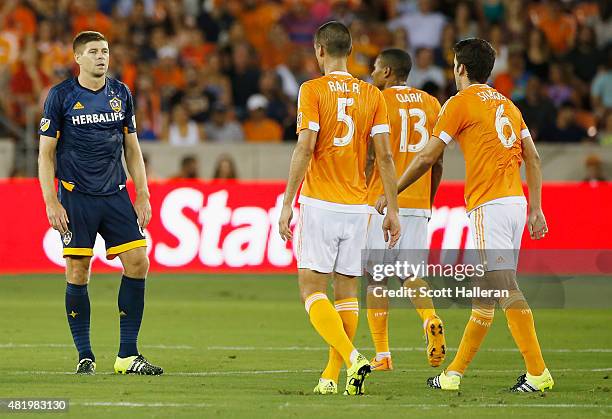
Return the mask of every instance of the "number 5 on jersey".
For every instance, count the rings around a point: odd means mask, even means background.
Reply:
[[[333,144],[340,147],[348,145],[352,140],[355,130],[354,122],[350,115],[346,114],[346,108],[354,104],[354,98],[338,98],[337,111],[337,121],[342,122],[347,125],[348,130],[347,134],[342,137],[334,137]]]

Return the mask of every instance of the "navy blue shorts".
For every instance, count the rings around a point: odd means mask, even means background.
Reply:
[[[139,247],[147,247],[145,237],[138,224],[136,214],[126,188],[112,195],[104,196],[97,196],[81,193],[76,190],[70,191],[60,181],[59,192],[59,199],[67,213],[69,222],[68,227],[70,231],[62,236],[63,248],[63,256],[92,256],[97,233],[105,240],[107,259],[112,259],[121,253]]]

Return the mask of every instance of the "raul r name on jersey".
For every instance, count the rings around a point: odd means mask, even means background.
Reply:
[[[333,92],[339,92],[348,93],[352,91],[354,93],[360,93],[359,83],[353,83],[351,84],[352,90],[349,89],[348,83],[344,82],[336,81],[328,81],[328,85],[329,89]]]

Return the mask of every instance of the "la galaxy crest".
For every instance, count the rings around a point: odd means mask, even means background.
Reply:
[[[63,243],[67,246],[71,241],[72,239],[72,234],[70,230],[67,230],[62,236]]]
[[[116,97],[114,97],[108,101],[112,110],[117,113],[121,111],[122,107],[122,103],[120,99]]]

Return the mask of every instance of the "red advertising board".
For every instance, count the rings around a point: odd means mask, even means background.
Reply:
[[[285,244],[278,235],[277,224],[284,187],[284,182],[235,182],[227,183],[196,181],[153,182],[150,186],[153,218],[146,230],[152,271],[211,272],[235,271],[252,272],[295,272],[295,259],[291,243]],[[3,204],[0,208],[0,273],[41,272],[62,272],[63,261],[59,234],[51,229],[48,224],[38,182],[32,179],[0,181],[0,194]],[[531,241],[526,233],[523,238],[523,249],[612,249],[612,183],[546,183],[543,192],[544,210],[551,230],[543,241]],[[463,183],[446,182],[441,185],[435,201],[435,209],[429,224],[431,248],[464,248],[469,238],[463,198]],[[94,251],[93,268],[97,271],[114,270],[120,267],[120,260],[106,261],[103,241],[99,236]]]

